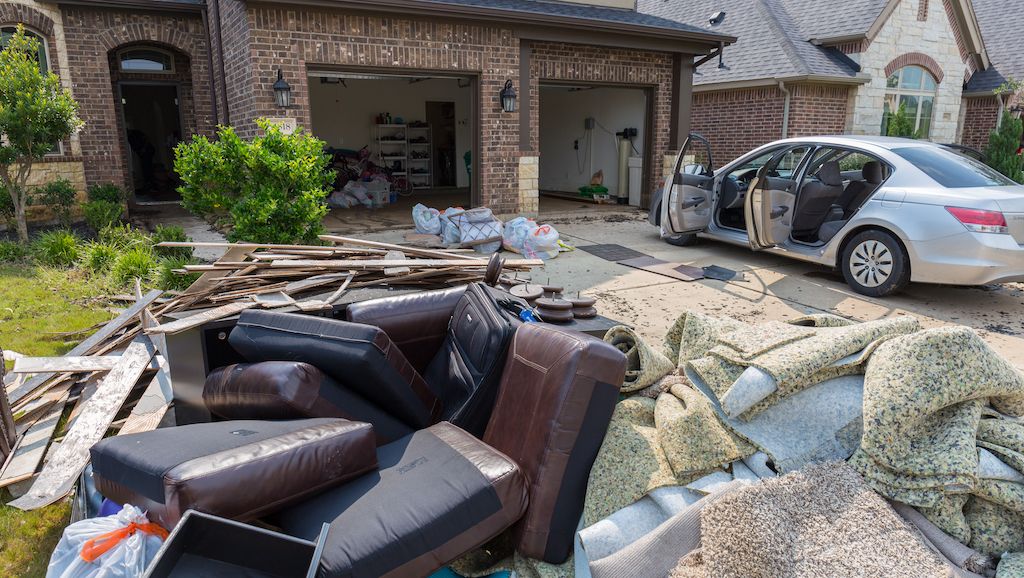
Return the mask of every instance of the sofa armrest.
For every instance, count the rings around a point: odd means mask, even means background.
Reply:
[[[415,369],[422,373],[441,347],[456,305],[466,290],[466,286],[370,300],[349,304],[345,313],[348,321],[375,326],[383,330],[399,348]]]

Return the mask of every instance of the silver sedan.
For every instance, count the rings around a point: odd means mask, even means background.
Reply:
[[[685,247],[701,236],[838,268],[854,291],[874,297],[896,293],[910,282],[977,285],[1024,280],[1024,188],[984,164],[942,145],[909,139],[860,136],[827,136],[780,140],[762,146],[715,170],[708,141],[692,133],[678,153],[674,170],[654,200],[649,218],[668,243]]]

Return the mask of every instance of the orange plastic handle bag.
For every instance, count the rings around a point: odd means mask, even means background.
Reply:
[[[124,539],[129,537],[138,531],[158,536],[165,541],[169,534],[165,529],[154,523],[139,524],[132,522],[127,526],[106,533],[91,539],[83,544],[80,554],[81,558],[87,562],[92,563],[115,546]]]

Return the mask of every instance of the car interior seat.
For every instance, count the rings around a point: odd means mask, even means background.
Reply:
[[[885,178],[883,165],[877,161],[870,161],[865,163],[861,171],[862,179],[851,182],[830,209],[829,213],[824,222],[820,225],[817,236],[821,242],[828,242],[842,229],[852,216],[878,188]]]
[[[792,226],[794,236],[804,236],[814,233],[825,220],[829,214],[831,207],[842,194],[844,190],[842,178],[838,161],[830,160],[822,164],[816,174],[817,180],[811,180],[804,183],[799,192],[794,213]]]

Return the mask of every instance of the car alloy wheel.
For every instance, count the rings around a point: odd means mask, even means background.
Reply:
[[[871,288],[877,287],[885,283],[893,273],[893,258],[892,251],[878,240],[870,239],[862,242],[854,248],[849,263],[850,274],[863,286]]]

